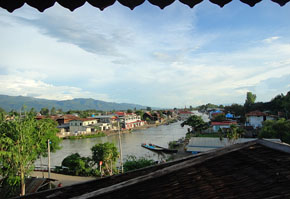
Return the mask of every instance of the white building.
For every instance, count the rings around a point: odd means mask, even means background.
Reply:
[[[114,113],[117,115],[120,120],[121,129],[122,128],[127,129],[131,129],[137,127],[143,126],[145,123],[145,122],[141,120],[141,116],[138,115],[134,113],[129,113],[119,112]]]
[[[96,129],[97,124],[97,120],[93,118],[82,118],[75,120],[71,120],[69,123],[69,129],[70,133],[77,134],[84,134],[94,132],[98,129]]]
[[[246,114],[246,124],[244,125],[248,126],[252,126],[255,130],[256,128],[260,128],[262,127],[262,123],[267,120],[274,120],[275,118],[275,116],[267,115],[269,114],[259,111],[253,111],[251,112]]]

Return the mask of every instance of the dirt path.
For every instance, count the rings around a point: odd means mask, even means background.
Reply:
[[[93,177],[85,177],[75,176],[65,175],[61,174],[51,173],[51,177],[50,178],[58,180],[52,183],[56,185],[56,186],[60,183],[63,185],[61,186],[66,186],[78,183],[93,180],[97,178]],[[42,178],[44,173],[44,177],[46,178],[48,177],[48,173],[47,172],[43,172],[43,173],[40,171],[35,171],[31,173],[31,176],[36,177],[38,177]]]

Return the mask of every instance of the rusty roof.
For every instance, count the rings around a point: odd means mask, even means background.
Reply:
[[[52,7],[56,2],[63,7],[68,9],[72,11],[84,5],[86,2],[93,6],[102,10],[114,4],[117,0],[0,0],[0,7],[5,9],[10,12],[12,12],[16,9],[21,8],[25,4],[26,4],[42,12],[46,9]],[[144,3],[146,0],[118,0],[120,4],[129,8],[132,10],[136,7]],[[172,4],[176,0],[148,0],[152,5],[160,7],[162,9]],[[203,0],[180,0],[178,1],[192,8],[196,5],[203,2]],[[221,7],[231,2],[233,0],[210,0],[211,3],[219,5]],[[252,7],[258,3],[262,0],[239,0],[242,2]],[[288,0],[273,0],[271,1],[277,3],[281,6],[283,6],[290,1]]]
[[[247,198],[251,199],[256,198],[290,198],[290,146],[288,145],[262,140],[255,141],[234,145],[224,148],[191,156],[170,162],[122,174],[88,182],[25,196],[27,198],[111,198],[178,198]]]

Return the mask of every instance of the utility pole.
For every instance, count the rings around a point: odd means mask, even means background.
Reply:
[[[122,151],[121,136],[120,130],[120,126],[119,119],[118,120],[118,124],[119,138],[119,143],[120,157],[120,161],[121,171],[123,174],[123,164]]]
[[[50,141],[48,138],[48,177],[50,180],[50,168],[51,170],[50,165]],[[51,185],[49,181],[49,189],[51,189]]]

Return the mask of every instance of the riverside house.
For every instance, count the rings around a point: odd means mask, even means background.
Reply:
[[[69,127],[70,133],[77,134],[84,134],[94,132],[96,131],[97,120],[94,118],[78,118],[80,119],[72,120],[69,123]]]
[[[138,115],[134,113],[117,112],[116,111],[116,115],[120,120],[120,124],[121,128],[126,129],[132,129],[136,127],[144,126],[145,125],[145,121],[141,120],[141,116]]]
[[[277,117],[276,116],[270,115],[266,113],[256,110],[257,111],[253,111],[246,114],[246,122],[245,126],[252,126],[255,130],[256,128],[260,128],[262,127],[262,123],[267,120],[273,120]]]

